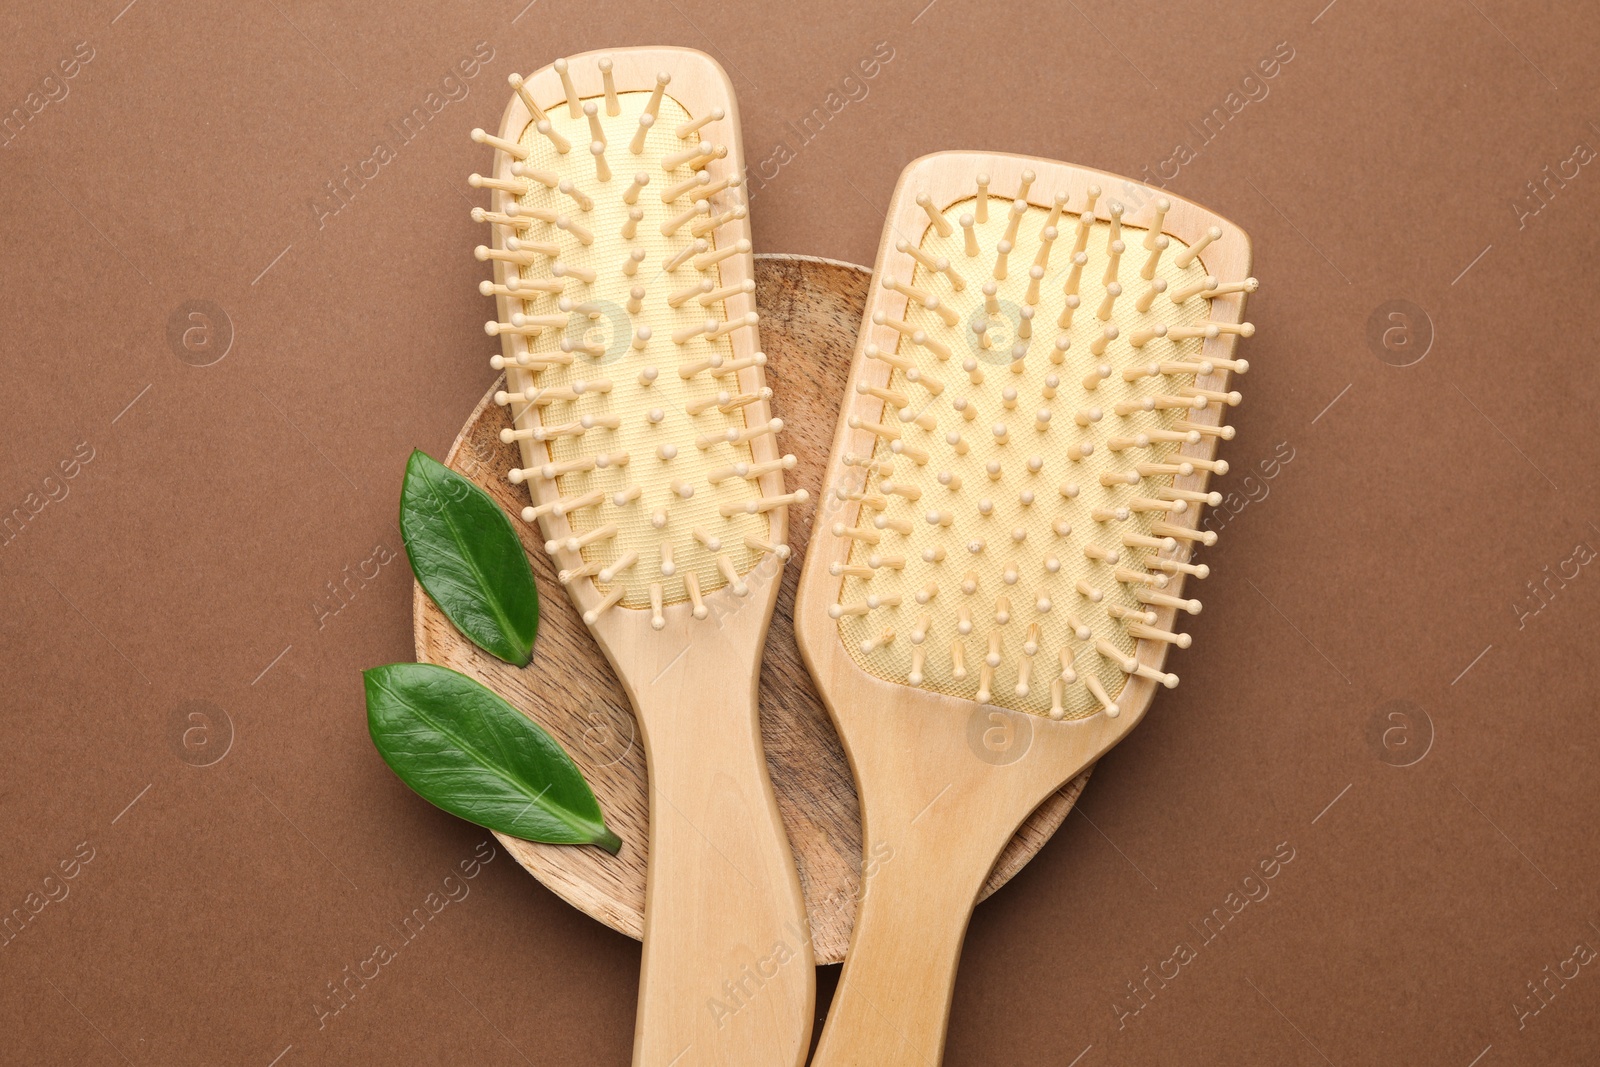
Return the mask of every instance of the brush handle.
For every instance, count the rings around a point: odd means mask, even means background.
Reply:
[[[634,1067],[800,1067],[808,1051],[814,1010],[814,966],[803,895],[763,756],[756,706],[756,666],[735,677],[728,658],[707,648],[717,643],[706,634],[665,675],[634,693],[649,761],[650,838],[643,955],[633,1061]]]
[[[951,700],[929,706],[925,693],[904,687],[886,688],[873,699],[830,705],[855,771],[862,808],[864,848],[860,906],[841,978],[812,1067],[936,1067],[941,1061],[954,982],[968,920],[996,859],[1019,825],[1040,802],[1077,774],[1106,747],[1107,733],[1099,723],[1047,725],[1024,714]]]
[[[889,834],[867,836],[863,874],[864,892],[842,974],[812,1067],[937,1067],[942,1058],[950,1004],[964,935],[978,895],[998,853],[1010,836],[998,836],[992,850],[969,839],[962,848],[939,848],[936,841],[906,841],[896,850]]]

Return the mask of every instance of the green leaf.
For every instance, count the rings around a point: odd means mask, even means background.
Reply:
[[[479,825],[530,841],[566,844],[596,844],[615,855],[622,840],[605,826],[603,812],[582,774],[561,746],[545,731],[488,688],[458,672],[432,664],[400,663],[366,670],[364,676],[370,734],[382,758],[409,787],[436,806]]]
[[[485,651],[518,667],[528,664],[538,626],[539,604],[532,571],[524,549],[504,512],[485,491],[417,449],[408,462],[400,502],[400,530],[412,569],[420,584],[458,630]]]

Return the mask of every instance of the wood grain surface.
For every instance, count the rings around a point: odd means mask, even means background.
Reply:
[[[530,556],[542,598],[540,631],[530,666],[518,669],[483,654],[458,634],[418,586],[413,594],[417,660],[449,666],[487,684],[542,725],[573,755],[601,802],[609,824],[626,842],[616,858],[598,849],[536,844],[500,836],[519,863],[559,896],[599,921],[636,939],[642,934],[648,817],[645,763],[627,698],[579,615],[566,598],[534,527],[515,522]],[[861,831],[857,796],[845,754],[800,657],[791,625],[794,597],[815,506],[790,508],[792,559],[786,569],[761,671],[761,719],[766,758],[806,895],[816,961],[829,964],[842,960],[855,917],[861,865]],[[776,414],[786,421],[780,445],[800,460],[787,484],[817,492],[826,462],[871,277],[866,268],[811,257],[757,256],[757,298]],[[509,483],[505,474],[520,462],[515,446],[499,442],[499,431],[508,424],[505,410],[491,403],[497,380],[474,409],[444,461],[485,489],[513,515],[528,503],[526,488]],[[1087,772],[1040,804],[1001,853],[981,893],[986,898],[1020,870],[1059,826],[1086,782]]]
[[[836,487],[873,487],[844,457],[851,454],[884,457],[878,433],[870,429],[884,406],[867,388],[903,387],[885,360],[868,355],[874,344],[932,376],[941,372],[933,349],[905,344],[889,321],[904,313],[904,294],[877,286],[869,294],[859,350],[842,395],[844,399],[820,498],[836,503],[828,524],[817,524],[798,586],[795,628],[799,647],[849,754],[863,805],[867,855],[887,858],[876,865],[813,1062],[814,1067],[937,1067],[942,1061],[947,1021],[968,921],[997,857],[1035,806],[1071,783],[1141,721],[1161,683],[1124,665],[1119,686],[1095,701],[1095,712],[1059,721],[1005,702],[997,691],[1025,681],[1028,675],[998,676],[995,699],[911,683],[855,656],[855,642],[905,623],[876,614],[871,629],[849,633],[827,611],[842,600],[854,604],[867,594],[855,589],[843,594],[835,565],[857,560],[854,542],[833,532],[840,525],[872,528],[862,517],[866,504],[837,503]],[[989,214],[1010,220],[1013,234],[1021,216],[1010,210],[1019,202],[1036,214],[1051,202],[1099,225],[1117,217],[1126,249],[1137,249],[1152,226],[1182,242],[1184,252],[1203,246],[1195,273],[1232,281],[1249,275],[1250,243],[1242,230],[1190,200],[1168,193],[1170,211],[1154,198],[1126,205],[1101,193],[1118,185],[1114,174],[1031,156],[953,151],[924,155],[906,167],[890,202],[874,272],[879,279],[907,279],[936,293],[960,317],[984,315],[986,297],[969,289],[964,297],[942,277],[937,285],[915,281],[913,249],[926,255],[925,234],[941,224],[945,238],[956,231],[944,218],[954,206],[969,204],[982,184],[993,201]],[[1155,433],[1155,426],[1131,420],[1152,409],[1120,406],[1150,386],[1107,377],[1117,365],[1140,367],[1139,382],[1149,378],[1142,359],[1216,360],[1218,365],[1192,379],[1203,389],[1226,391],[1236,338],[1223,332],[1206,340],[1162,340],[1161,356],[1139,355],[1126,339],[1118,349],[1101,348],[1109,367],[1094,377],[1096,398],[1115,414],[1103,445],[1072,459],[1043,432],[1030,433],[1028,449],[1049,457],[1045,485],[1066,473],[1101,492],[1085,492],[1080,512],[1064,510],[1013,519],[997,509],[994,521],[1004,530],[1015,520],[1025,539],[1031,522],[1039,525],[1031,541],[1055,546],[1065,535],[1045,524],[1064,517],[1123,547],[1140,526],[1090,518],[1090,508],[1109,510],[1124,503],[1097,474],[1130,465],[1110,435]],[[1007,374],[973,375],[967,413],[1003,413],[1001,386],[1049,399],[1058,411],[1091,406],[1088,385],[1073,389],[1095,335],[1117,338],[1109,299],[1093,319],[1082,313],[1071,321],[1079,355],[1061,365],[1068,383],[1045,387],[1050,367],[1034,344],[1031,368],[1014,358]],[[907,450],[928,448],[916,463],[888,464],[893,482],[918,487],[935,500],[943,492],[931,473],[949,466],[960,472],[954,441],[942,439],[937,424],[896,435]],[[996,442],[973,442],[967,480],[1000,498],[1036,483],[1006,480],[998,464],[990,470],[994,488],[984,485],[983,462],[1005,463],[1015,480],[1021,457],[1007,449],[1003,423]],[[951,555],[959,559],[968,537],[982,550],[982,536],[1005,536],[984,526],[979,504],[968,495],[949,491],[941,505],[952,524]],[[1199,495],[1207,486],[1208,470],[1191,467],[1189,474],[1139,474],[1142,492],[1158,493],[1160,483]],[[1061,277],[1078,293],[1079,271],[1098,272],[1109,259],[1057,262],[1053,276],[1032,275],[1032,285],[1059,291]],[[1091,599],[1080,584],[1078,597],[1059,587],[1021,598],[1024,618],[1032,596],[1053,597],[1098,623],[1100,635],[1111,633],[1111,618],[1090,613]],[[1186,585],[1182,571],[1160,587],[1170,603],[1150,603],[1154,625],[1169,632]],[[957,634],[952,605],[933,602],[915,625],[927,633]],[[956,260],[969,277],[1008,278],[995,251],[982,260],[974,250]],[[1242,293],[1205,301],[1208,322],[1238,323],[1242,312]],[[1137,637],[1136,660],[1161,677],[1169,642]],[[1197,434],[1170,454],[1172,459],[1214,460],[1217,437]],[[917,560],[908,526],[873,543],[873,551]],[[1073,663],[1084,678],[1095,681],[1093,654],[1079,653],[1079,638],[1062,638],[1063,668]],[[1175,538],[1197,529],[1202,509],[1197,505],[1163,515]],[[1213,428],[1221,424],[1225,404],[1186,409],[1183,422]],[[1172,312],[1169,301],[1122,321],[1129,335]],[[1019,547],[1007,547],[1006,564],[1037,575],[1046,568]],[[1047,673],[1054,668],[1050,634],[1029,629]],[[979,669],[999,667],[1000,630],[989,630],[991,657]],[[1129,582],[1129,571],[1147,565],[1130,558],[1106,582]],[[876,521],[896,521],[912,511],[886,505]],[[1039,301],[1040,319],[1066,322],[1045,301]],[[1164,375],[1162,388],[1178,389],[1184,373]],[[969,648],[982,649],[984,630],[965,639]],[[1091,434],[1081,422],[1070,439],[1081,443]],[[1107,252],[1112,248],[1109,229],[1096,232]],[[1173,542],[1172,554],[1187,560],[1190,551]],[[1134,281],[1137,272],[1124,263],[1120,277]],[[1011,275],[1011,292],[1020,296],[1018,271]],[[997,597],[994,615],[1012,610]],[[1082,532],[1070,550],[1086,551]],[[1052,703],[1061,707],[1060,690],[1053,685]],[[1005,589],[991,572],[989,589]],[[1008,238],[991,246],[1011,250]],[[889,585],[884,600],[902,591]],[[909,579],[917,589],[926,575]],[[1104,278],[1119,277],[1113,265]]]

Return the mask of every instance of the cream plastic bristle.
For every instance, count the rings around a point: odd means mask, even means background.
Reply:
[[[680,140],[686,140],[710,123],[720,121],[727,116],[723,108],[717,108],[698,118],[681,124],[675,131],[677,136]]]
[[[588,121],[590,140],[598,143],[603,147],[605,143],[605,131],[599,120],[599,105],[592,100],[583,104],[582,109]]]
[[[1175,265],[1180,268],[1187,268],[1193,263],[1204,248],[1214,241],[1220,239],[1222,235],[1220,228],[1213,226],[1193,244],[1186,247],[1178,253],[1174,260]]]
[[[519,73],[513,73],[508,76],[508,82],[522,100],[536,123],[547,118],[546,114],[525,86],[525,81]]]
[[[938,210],[934,208],[930,197],[926,194],[917,196],[917,202],[929,216],[930,222],[936,227],[941,237],[948,237],[953,231],[951,225]]]
[[[527,159],[530,153],[528,149],[518,143],[506,140],[491,134],[480,128],[474,128],[470,133],[471,139],[476,143],[485,144],[505,153],[514,159],[520,161]]]
[[[1227,283],[1214,285],[1206,295],[1213,299],[1235,293],[1255,293],[1259,287],[1259,282],[1252,277],[1239,282]]]
[[[645,145],[655,120],[653,115],[646,113],[639,116],[634,134],[629,143],[629,152],[634,155],[641,155],[644,151]]]
[[[1168,295],[1173,305],[1182,305],[1190,299],[1201,294],[1207,294],[1217,286],[1216,277],[1206,276],[1190,284],[1174,290]]]
[[[518,195],[526,193],[531,183],[525,181],[493,178],[474,173],[468,176],[468,184],[472,187],[511,192]]]
[[[536,123],[535,130],[550,141],[555,150],[560,154],[564,155],[571,151],[571,142],[554,128],[553,119],[547,118]]]
[[[700,142],[680,151],[664,157],[660,162],[661,169],[670,172],[684,167],[698,155],[710,151],[712,146],[707,142]],[[698,168],[688,165],[687,169],[698,172]]]
[[[1060,219],[1065,210],[1070,198],[1066,192],[1057,192],[1052,198],[1052,206],[1043,225],[1043,229],[1058,228]]]
[[[553,61],[552,66],[560,78],[569,108],[571,118],[576,119],[582,117],[582,102],[575,88],[569,72],[569,62],[564,58],[559,58]]]
[[[711,231],[719,228],[731,222],[745,219],[747,215],[746,209],[741,205],[717,215],[698,220],[691,224],[690,231],[692,236],[699,237]]]
[[[1167,283],[1165,279],[1155,278],[1143,291],[1135,303],[1135,307],[1141,314],[1149,311],[1156,296],[1166,291]]]
[[[1154,250],[1158,247],[1157,243],[1162,234],[1165,217],[1171,208],[1171,201],[1164,197],[1160,197],[1155,201],[1153,218],[1147,231],[1143,243],[1143,247],[1148,250]]]
[[[1014,247],[1021,218],[1028,213],[1029,209],[1024,199],[1014,201],[1008,213],[1008,222],[1002,241]]]
[[[777,432],[762,378],[765,356],[739,356],[732,339],[756,325],[748,260],[733,278],[725,274],[733,257],[751,253],[745,225],[719,241],[720,227],[745,220],[742,204],[724,203],[713,221],[708,200],[742,185],[725,148],[699,142],[694,133],[726,117],[721,111],[691,116],[666,92],[671,77],[659,75],[652,90],[618,91],[609,59],[586,57],[569,62],[598,64],[580,78],[565,59],[553,65],[568,99],[553,113],[541,109],[521,77],[509,82],[533,119],[516,136],[474,131],[473,139],[500,152],[497,175],[470,180],[494,194],[494,210],[473,213],[498,232],[476,255],[497,265],[497,280],[483,290],[505,301],[503,315],[485,326],[505,343],[492,364],[508,373],[502,396],[515,421],[503,436],[523,447],[523,462],[510,477],[535,493],[524,517],[539,524],[567,582],[596,583],[584,620],[594,625],[609,610],[640,609],[659,629],[671,604],[688,601],[697,618],[708,617],[707,599],[724,587],[735,596],[749,593],[748,575],[764,556],[789,557],[789,549],[773,537],[778,509],[807,500],[803,491],[784,493],[779,482],[794,460],[756,461],[751,443]],[[674,188],[687,177],[697,191],[692,206],[639,195],[654,179]],[[640,160],[616,181],[606,162],[624,142]],[[752,474],[714,482],[707,472],[733,464]],[[677,280],[647,279],[653,262],[675,272]],[[578,98],[575,83],[604,86],[592,99]],[[590,146],[592,153],[565,153],[573,141]],[[673,376],[670,369],[698,365],[697,374]]]
[[[1197,612],[1200,602],[1178,594],[1181,582],[1209,572],[1187,558],[1191,545],[1213,543],[1216,535],[1182,525],[1219,498],[1196,482],[1227,464],[1188,456],[1186,448],[1232,431],[1187,419],[1197,411],[1239,402],[1219,376],[1246,364],[1202,356],[1215,337],[1253,333],[1253,326],[1210,320],[1215,281],[1180,237],[1159,232],[1173,206],[1165,199],[1137,214],[1112,201],[1096,216],[1097,188],[1077,201],[1048,188],[1037,194],[1014,176],[1009,190],[978,182],[966,198],[941,205],[922,193],[915,200],[928,220],[919,240],[899,239],[894,246],[913,271],[885,277],[880,286],[905,297],[904,308],[875,301],[873,343],[846,406],[852,468],[865,468],[866,484],[836,494],[842,510],[830,531],[849,543],[843,563],[830,568],[841,583],[835,615],[845,647],[860,666],[886,680],[1064,720],[1121,712],[1116,696],[1129,677],[1176,685],[1176,676],[1140,662],[1140,642],[1188,648],[1189,638],[1155,625],[1162,612]],[[1138,242],[1140,278],[1120,274],[1119,259]],[[1075,248],[1049,256],[1070,218]],[[945,377],[959,364],[951,389],[925,390],[919,383]],[[1062,333],[1042,344],[1031,335],[1051,321]],[[1007,196],[1005,212],[988,212],[989,195]],[[1255,291],[1251,279],[1227,290],[1229,296]],[[911,634],[910,642],[883,639],[897,631]],[[1157,229],[1141,231],[1140,217],[1152,217]],[[1183,301],[1154,299],[1194,289]],[[936,600],[940,584],[958,588]],[[961,273],[981,280],[968,290]]]
[[[1036,179],[1036,173],[1031,170],[1025,170],[1020,174],[1019,186],[1014,198],[1015,202],[1025,205],[1032,185]]]
[[[608,57],[598,59],[598,66],[602,74],[606,112],[608,116],[614,117],[620,114],[620,103],[616,90],[613,72],[614,62]]]
[[[1144,265],[1140,271],[1140,277],[1146,281],[1150,281],[1154,278],[1162,253],[1170,244],[1169,239],[1163,235],[1157,237],[1153,245],[1149,245],[1150,253],[1147,257]]]

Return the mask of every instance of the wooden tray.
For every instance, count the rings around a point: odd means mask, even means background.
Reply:
[[[790,508],[790,542],[796,554],[788,563],[768,639],[761,681],[761,718],[766,754],[782,817],[797,857],[818,964],[842,961],[855,915],[861,863],[861,832],[857,799],[845,754],[798,653],[791,623],[795,589],[870,281],[865,267],[809,257],[766,255],[756,257],[756,297],[776,414],[786,421],[779,445],[800,459],[787,484],[813,490],[812,503]],[[484,654],[459,635],[418,586],[413,594],[416,659],[451,667],[488,685],[543,726],[569,751],[595,791],[610,826],[625,842],[616,858],[596,848],[534,844],[497,834],[511,855],[543,884],[584,913],[637,940],[642,934],[648,817],[644,759],[627,699],[578,614],[564,596],[535,527],[513,519],[531,559],[541,596],[541,623],[531,665],[520,670]],[[521,463],[515,446],[499,442],[499,431],[510,424],[505,410],[491,402],[498,380],[477,404],[444,461],[487,491],[513,516],[529,503],[526,488],[509,483],[506,472]],[[1028,862],[1065,818],[1088,777],[1087,772],[1040,805],[1002,852],[982,894],[992,894]]]

